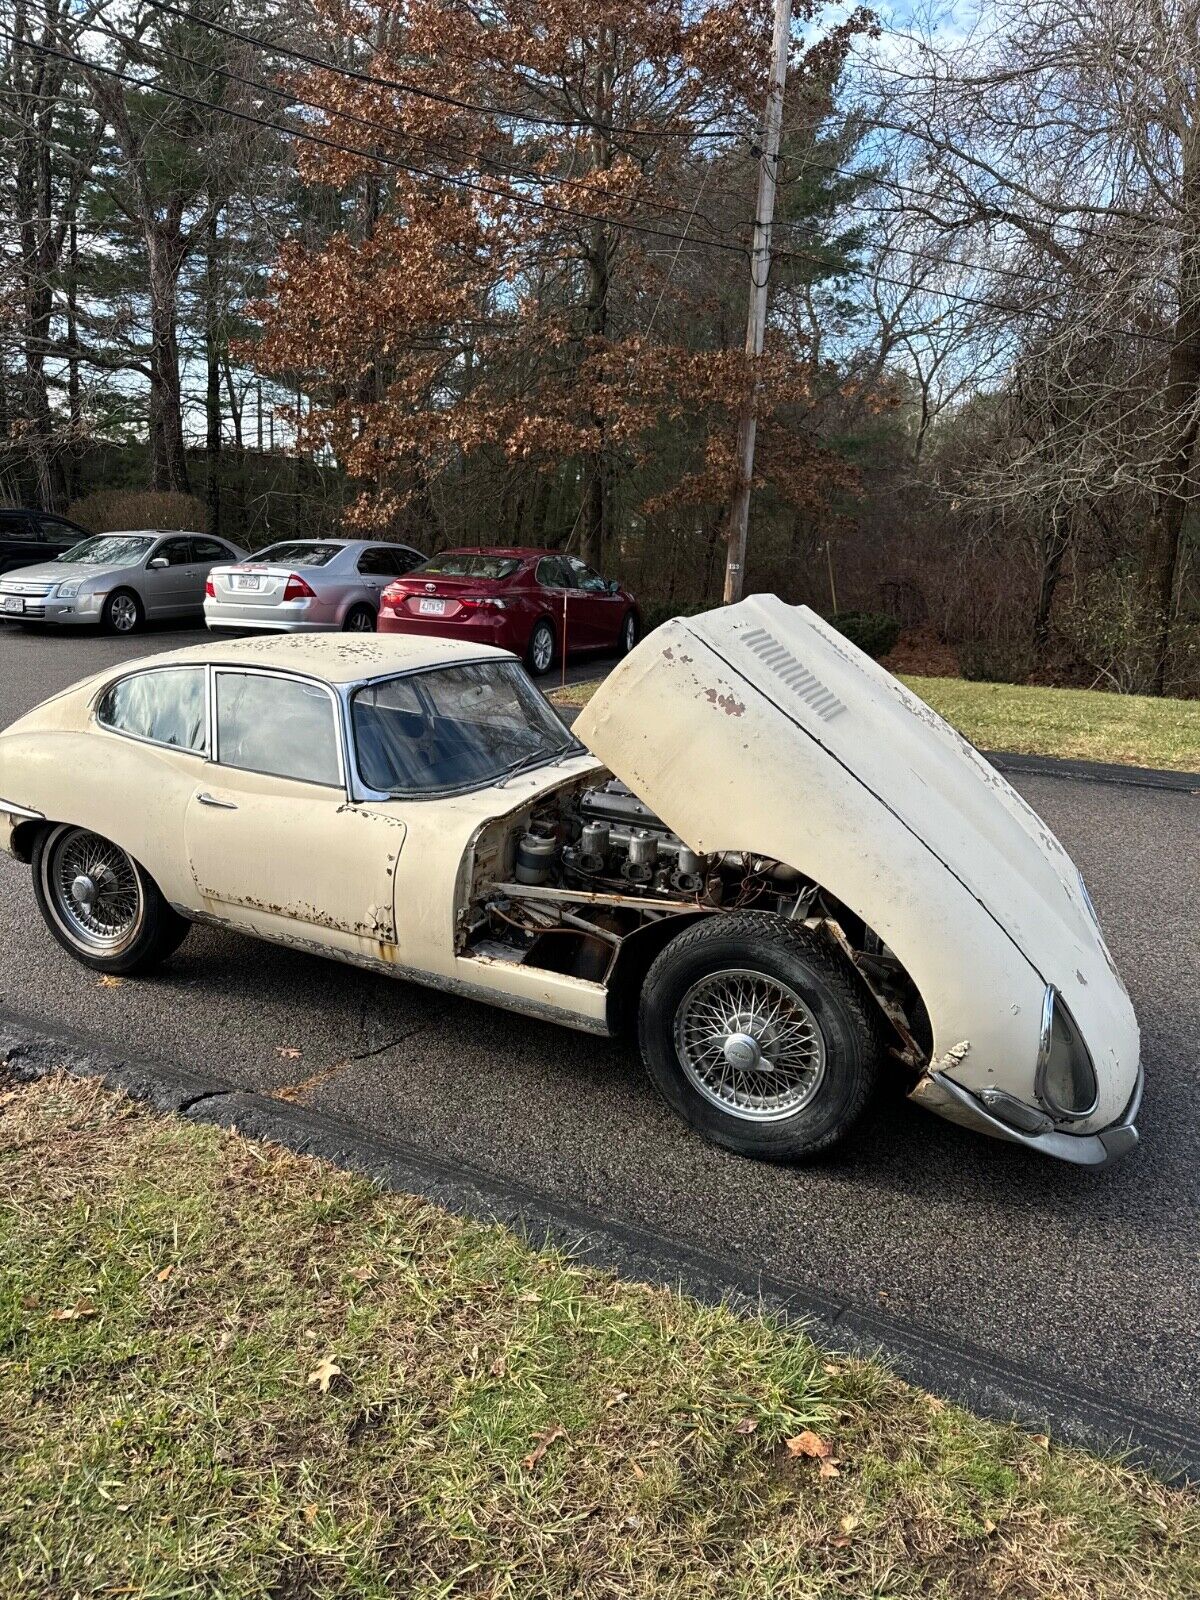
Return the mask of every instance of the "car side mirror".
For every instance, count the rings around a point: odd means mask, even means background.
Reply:
[[[147,566],[148,570],[156,570],[165,569],[169,566],[169,562],[165,556],[156,556],[148,562]]]
[[[617,595],[620,591],[620,583],[616,580],[608,580],[605,586],[606,592],[611,595]]]

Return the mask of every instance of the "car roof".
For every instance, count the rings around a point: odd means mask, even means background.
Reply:
[[[106,675],[108,682],[128,671],[166,665],[205,664],[270,668],[305,674],[335,685],[360,682],[365,679],[480,659],[515,660],[510,652],[464,641],[435,637],[349,633],[297,634],[281,633],[210,642],[142,658]]]
[[[430,558],[434,560],[449,556],[467,555],[528,560],[559,556],[562,552],[542,547],[497,546],[497,547],[474,546],[472,547],[456,547],[439,551],[435,556]]]

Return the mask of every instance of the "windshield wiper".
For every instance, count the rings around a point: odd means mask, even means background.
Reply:
[[[494,787],[504,787],[510,777],[517,775],[522,771],[541,764],[546,764],[564,755],[577,741],[572,738],[557,751],[549,752],[542,750],[529,753],[503,769],[498,779],[494,781]]]

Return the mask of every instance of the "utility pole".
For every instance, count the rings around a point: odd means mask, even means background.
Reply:
[[[750,262],[749,306],[745,350],[753,375],[740,416],[737,449],[737,479],[728,524],[724,603],[734,603],[742,598],[751,484],[753,475],[759,381],[756,369],[763,350],[766,318],[771,235],[774,211],[785,80],[790,46],[791,0],[775,0],[771,75],[764,114],[757,197]]]

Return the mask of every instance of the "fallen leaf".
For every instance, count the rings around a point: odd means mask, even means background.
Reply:
[[[985,1533],[990,1535],[996,1531],[996,1524],[989,1518],[984,1518],[982,1526]]]
[[[156,1276],[158,1282],[166,1282],[171,1276],[175,1270],[174,1265],[168,1265],[159,1271]]]
[[[831,1363],[824,1363],[822,1369],[825,1375],[831,1377],[840,1377],[842,1369],[838,1365]]]
[[[757,1429],[758,1423],[757,1419],[748,1416],[742,1418],[736,1425],[734,1430],[735,1434],[745,1436],[753,1434]]]
[[[605,1411],[610,1410],[626,1401],[629,1397],[627,1392],[618,1390],[613,1393],[605,1403]]]
[[[112,988],[122,986],[125,980],[122,977],[110,974],[102,974],[98,980],[97,986],[101,987]]]
[[[839,1526],[842,1534],[847,1535],[851,1534],[858,1525],[859,1521],[858,1517],[853,1515],[847,1515],[840,1519]]]
[[[80,1320],[96,1315],[96,1311],[89,1299],[82,1298],[77,1301],[73,1307],[56,1310],[50,1314],[50,1320],[63,1322]]]
[[[815,1459],[823,1459],[833,1456],[833,1447],[814,1432],[807,1429],[786,1441],[786,1447],[790,1454]]]
[[[364,1284],[373,1280],[377,1275],[375,1267],[369,1262],[351,1270],[350,1276],[359,1282]]]
[[[832,1460],[822,1460],[820,1463],[818,1473],[819,1478],[824,1479],[835,1478],[840,1476],[839,1468],[834,1464]]]
[[[300,1057],[302,1053],[300,1048],[292,1046],[281,1046],[277,1048],[277,1055],[282,1058],[289,1059],[296,1059]]]
[[[308,1503],[302,1509],[303,1520],[308,1524],[312,1525],[319,1513],[319,1506],[315,1503]]]
[[[567,1437],[566,1431],[560,1424],[555,1423],[543,1433],[536,1435],[534,1447],[522,1461],[523,1470],[530,1471],[536,1467],[552,1444]]]
[[[841,1536],[832,1541],[834,1547],[840,1549],[848,1547],[850,1543],[849,1537]]]
[[[228,1328],[222,1331],[215,1348],[218,1353],[222,1353],[229,1348],[234,1341],[235,1335],[233,1331]]]
[[[503,1355],[499,1355],[492,1363],[489,1369],[489,1374],[493,1377],[499,1378],[504,1376],[506,1372],[506,1359]]]
[[[337,1379],[344,1377],[343,1370],[329,1357],[325,1357],[308,1376],[308,1382],[310,1386],[317,1385],[322,1394],[328,1393],[331,1387]]]
[[[646,1475],[644,1469],[635,1461],[631,1461],[631,1469],[634,1476],[639,1481],[644,1479]]]
[[[1048,1450],[1050,1445],[1050,1439],[1048,1435],[1044,1434],[1036,1434],[1032,1436],[1032,1442],[1043,1449]]]
[[[925,1395],[926,1403],[929,1409],[936,1413],[944,1412],[946,1408],[946,1403],[938,1397],[933,1395]]]

